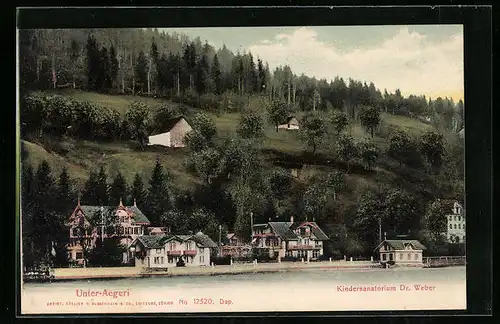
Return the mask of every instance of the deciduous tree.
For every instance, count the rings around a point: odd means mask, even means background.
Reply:
[[[439,169],[442,163],[442,156],[443,158],[445,148],[444,145],[443,135],[434,131],[427,131],[422,135],[420,143],[420,151],[427,161],[431,167],[436,170]]]
[[[362,106],[359,113],[359,117],[361,122],[361,125],[370,132],[371,137],[373,138],[375,129],[379,126],[380,122],[380,114],[379,109],[373,106]]]
[[[347,163],[347,172],[348,174],[350,169],[352,160],[359,156],[359,152],[356,146],[352,137],[348,135],[341,135],[337,142],[337,153],[339,158],[343,161]]]
[[[315,154],[318,145],[319,145],[326,133],[326,126],[324,121],[320,115],[315,113],[308,113],[303,119],[301,127],[301,132],[302,138],[305,143],[313,148],[312,153]]]
[[[278,126],[281,124],[285,123],[286,119],[287,118],[289,114],[289,110],[287,105],[286,102],[280,99],[275,99],[268,105],[267,106],[269,122],[276,128],[276,132],[280,131],[279,130]]]
[[[358,150],[360,154],[363,161],[367,167],[368,170],[370,170],[377,159],[379,154],[378,149],[374,142],[368,139],[364,138],[358,144]]]

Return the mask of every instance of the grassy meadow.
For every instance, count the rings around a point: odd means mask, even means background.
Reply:
[[[59,173],[63,167],[67,167],[71,176],[82,186],[87,177],[90,170],[96,169],[102,165],[106,167],[110,179],[120,170],[128,182],[132,182],[135,173],[139,173],[147,184],[153,167],[155,159],[159,158],[162,164],[169,174],[173,185],[178,189],[189,189],[198,183],[199,179],[188,172],[184,165],[186,155],[184,149],[149,147],[142,151],[134,143],[116,142],[112,143],[106,142],[76,141],[68,138],[57,139],[34,143],[24,139],[22,141],[24,161],[34,166],[38,165],[43,159],[47,160],[55,172]],[[298,131],[281,130],[277,133],[273,125],[267,124],[265,132],[265,136],[262,148],[265,153],[264,157],[269,157],[270,151],[280,155],[283,160],[289,157],[301,157],[305,152],[310,150],[300,139]],[[125,95],[109,95],[72,90],[59,90],[55,93],[80,101],[87,101],[115,109],[124,114],[133,100],[142,101],[150,107],[154,108],[161,104],[180,105],[166,100]],[[414,119],[381,113],[382,123],[374,139],[382,148],[386,145],[388,132],[394,128],[402,129],[415,136],[433,127]],[[377,185],[380,181],[389,182],[393,181],[396,176],[387,168],[380,166],[366,174],[359,174],[355,172],[347,177],[354,191],[358,188]],[[240,113],[229,113],[221,115],[210,113],[221,137],[225,137],[235,133],[240,117]],[[304,168],[303,175],[304,179],[316,173],[326,173],[332,166],[311,165]],[[347,131],[356,139],[369,136],[359,124],[353,124]],[[326,153],[331,150],[331,145],[325,143],[318,148],[318,153]],[[197,110],[192,108],[192,113]]]

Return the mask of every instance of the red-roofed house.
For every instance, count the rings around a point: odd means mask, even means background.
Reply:
[[[150,225],[148,218],[142,213],[134,202],[134,206],[124,206],[121,201],[117,207],[109,206],[97,206],[81,205],[79,199],[77,205],[67,221],[66,225],[69,230],[69,235],[68,252],[70,259],[80,264],[84,262],[82,241],[87,248],[91,249],[95,246],[97,239],[104,237],[104,238],[115,237],[120,238],[121,243],[125,246],[129,245],[134,239],[145,234],[147,226]],[[113,223],[116,227],[112,233],[105,232],[102,236],[102,228],[98,226],[92,226],[92,224],[100,224],[100,220],[93,220],[93,218],[111,212],[118,219]],[[128,262],[128,253],[124,251],[123,258],[123,262]]]

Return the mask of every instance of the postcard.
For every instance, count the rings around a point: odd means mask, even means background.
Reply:
[[[383,25],[379,26],[324,26],[242,27],[17,29],[20,151],[21,314],[105,314],[329,311],[466,310],[466,212],[464,181],[464,57],[462,25]]]

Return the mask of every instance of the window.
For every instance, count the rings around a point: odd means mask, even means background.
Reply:
[[[458,224],[458,229],[461,229],[461,224]]]
[[[457,224],[454,224],[454,229],[457,229]]]
[[[463,236],[463,241],[467,240],[466,239],[466,236]]]
[[[399,255],[399,259],[402,260],[403,260],[403,253],[400,253]]]
[[[453,237],[454,236],[450,235],[449,240],[452,241]]]
[[[204,257],[202,254],[200,257],[200,263],[203,264],[204,262]]]
[[[76,252],[76,259],[78,260],[79,259],[83,259],[83,252]]]
[[[411,260],[411,253],[408,253],[407,256],[407,260]]]
[[[454,229],[453,228],[452,224],[449,225],[450,229]]]
[[[139,234],[139,228],[135,227],[134,230],[134,234]]]
[[[164,257],[160,257],[161,264],[165,263],[164,262]]]
[[[416,252],[414,255],[414,260],[418,260],[418,255]]]
[[[305,239],[305,245],[309,245],[309,239]]]
[[[162,250],[161,252],[161,248],[157,248],[156,250],[156,254],[161,254]]]

